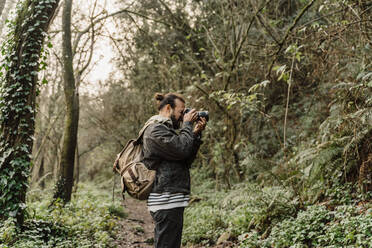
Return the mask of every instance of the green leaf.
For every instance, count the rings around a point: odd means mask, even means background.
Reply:
[[[370,78],[372,78],[372,72],[371,72],[367,73],[367,74],[363,76],[362,80],[366,80]]]

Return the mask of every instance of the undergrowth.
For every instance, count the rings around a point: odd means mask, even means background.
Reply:
[[[225,192],[216,190],[210,187],[211,183],[206,183],[207,187],[203,184],[195,187],[194,194],[200,201],[194,204],[193,203],[185,210],[185,225],[183,235],[183,243],[200,243],[206,245],[215,243],[221,234],[228,232],[233,239],[248,230],[253,228],[264,230],[273,223],[277,223],[289,216],[295,215],[298,204],[296,200],[292,200],[292,193],[285,191],[279,187],[262,187],[256,184],[247,184],[243,183],[235,185],[231,190]]]
[[[183,235],[183,244],[197,244],[207,246],[215,244],[220,236],[226,233],[229,240],[240,244],[240,247],[365,247],[372,247],[372,204],[368,201],[363,201],[363,196],[353,200],[346,200],[351,197],[346,191],[341,194],[330,195],[330,201],[314,204],[308,203],[303,207],[299,202],[297,196],[291,189],[283,186],[267,186],[263,187],[255,183],[241,183],[236,185],[230,190],[222,191],[216,190],[213,182],[197,174],[194,179],[192,199],[194,199],[185,212],[185,223]],[[200,173],[200,169],[193,172]],[[333,201],[337,198],[341,198],[337,201]]]
[[[372,247],[372,212],[370,207],[362,206],[343,205],[337,207],[333,210],[329,210],[324,206],[314,205],[308,207],[306,210],[300,211],[296,217],[289,218],[274,226],[270,234],[267,238],[263,238],[256,230],[240,235],[241,247],[332,247]]]
[[[79,185],[77,192],[73,196],[71,202],[63,206],[60,202],[56,202],[51,207],[52,196],[50,191],[33,190],[28,193],[27,198],[27,209],[28,215],[21,230],[16,227],[14,219],[9,219],[5,222],[0,224],[0,248],[14,247],[19,248],[25,247],[29,248],[34,247],[69,247],[73,248],[78,247],[115,247],[112,245],[117,231],[116,219],[126,217],[123,208],[112,205],[110,194],[102,190],[99,186],[85,183]]]

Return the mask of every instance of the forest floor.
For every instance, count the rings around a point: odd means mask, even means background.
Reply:
[[[118,239],[116,243],[117,247],[124,248],[146,248],[153,247],[153,238],[154,232],[153,230],[154,226],[152,218],[147,208],[146,202],[137,200],[130,197],[126,197],[123,207],[128,215],[128,217],[120,220],[119,223],[121,227],[122,231],[118,236]]]
[[[117,247],[124,248],[149,248],[153,247],[154,228],[154,224],[151,216],[147,208],[146,202],[137,200],[130,197],[126,197],[123,205],[129,217],[120,220],[119,224],[122,230],[117,237],[118,238],[115,243]],[[227,241],[221,244],[213,246],[208,246],[215,248],[224,248],[237,247],[237,245],[231,242]],[[188,248],[201,248],[207,246],[201,245],[188,245],[181,247]]]

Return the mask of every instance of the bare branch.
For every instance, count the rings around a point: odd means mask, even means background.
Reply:
[[[224,88],[226,91],[230,82],[232,73],[235,67],[235,65],[241,51],[243,45],[247,39],[248,37],[249,32],[253,24],[254,20],[257,16],[267,5],[270,1],[271,0],[267,0],[263,6],[256,11],[250,22],[245,34],[241,42],[240,41],[239,47],[235,54],[231,65],[230,72],[226,81]]]
[[[278,56],[281,51],[286,40],[291,32],[308,9],[313,5],[316,0],[311,0],[301,11],[296,17],[291,25],[287,30],[285,35],[282,39],[279,45],[279,47],[277,51],[274,55],[274,58],[271,63],[267,74],[265,78],[269,78],[271,74],[272,69],[274,64],[277,59]]]
[[[94,25],[92,25],[92,31],[91,40],[91,44],[90,48],[89,57],[86,63],[83,67],[83,68],[78,71],[78,75],[79,73],[80,75],[86,70],[90,63],[92,59],[94,46],[95,40],[95,32]]]
[[[163,21],[154,19],[150,17],[133,11],[127,9],[123,9],[118,11],[107,15],[103,17],[99,18],[95,20],[86,28],[80,32],[78,34],[75,40],[73,46],[73,50],[75,54],[79,42],[82,36],[88,32],[92,27],[103,20],[107,19],[107,18],[115,16],[121,14],[125,13],[129,15],[130,14],[132,14],[155,22],[163,24],[169,27],[171,27],[171,25],[170,24]]]

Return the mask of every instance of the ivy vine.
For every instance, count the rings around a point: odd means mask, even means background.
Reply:
[[[9,217],[13,217],[17,219],[18,223],[22,224],[26,207],[25,202],[25,198],[30,170],[35,118],[35,102],[37,87],[37,76],[40,69],[45,68],[45,62],[40,65],[40,57],[44,40],[47,35],[46,31],[50,21],[58,4],[58,0],[25,0],[18,3],[16,9],[16,19],[7,22],[8,31],[5,40],[1,46],[1,52],[3,56],[0,66],[0,166],[0,219],[5,219]]]

